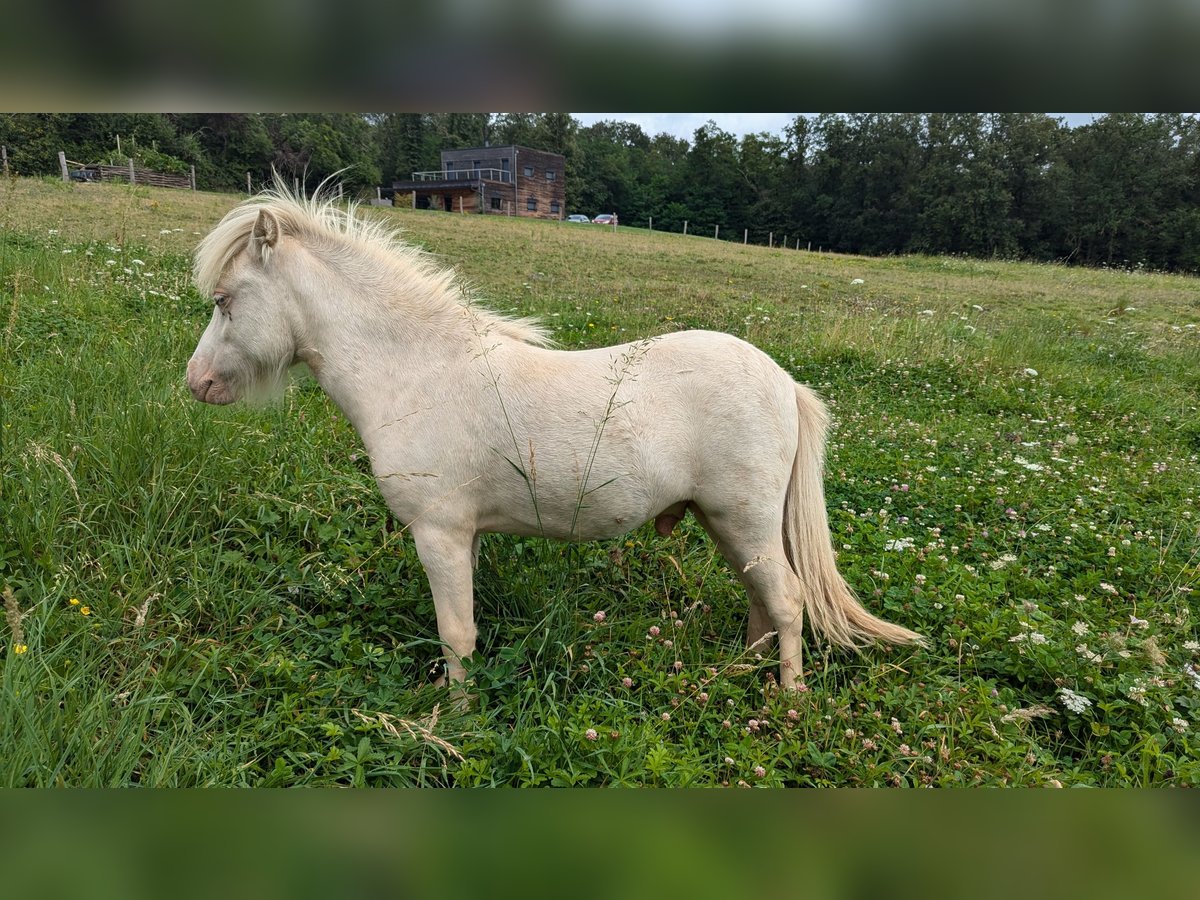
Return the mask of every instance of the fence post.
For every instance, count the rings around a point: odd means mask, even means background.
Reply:
[[[411,193],[411,208],[415,210],[417,207],[417,194],[415,189]]]
[[[773,232],[769,232],[769,249],[773,248]]]
[[[343,185],[339,181],[338,188],[338,199],[340,202],[343,198]]]
[[[653,218],[651,215],[649,218],[649,229],[652,233],[653,229]]]
[[[719,225],[716,225],[714,229],[714,239],[718,239],[719,235]]]
[[[62,179],[65,183],[69,181],[69,176],[64,151],[59,151],[58,155]]]
[[[781,249],[786,249],[787,247],[788,239],[788,235],[787,237],[786,233],[781,244]]]
[[[248,195],[252,194],[251,181],[251,176],[249,170],[246,173],[246,179],[247,191]]]
[[[381,200],[381,187],[377,186],[376,190],[377,194],[377,200]]]
[[[294,195],[299,197],[299,184],[298,177],[293,177],[293,187]]]
[[[190,188],[193,192],[196,190],[195,167],[193,164],[190,168]]]
[[[134,166],[134,162],[132,158],[128,158],[129,177],[129,181],[130,185],[136,184],[136,180]]]
[[[6,145],[0,146],[0,160],[2,160],[3,168],[3,172],[6,177],[10,174]]]
[[[811,240],[807,242],[807,252],[811,252]]]
[[[688,221],[684,219],[683,228],[683,233],[686,237],[687,233],[688,225]]]
[[[744,246],[748,241],[748,228],[744,229],[743,242]]]

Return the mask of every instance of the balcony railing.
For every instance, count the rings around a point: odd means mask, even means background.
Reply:
[[[412,181],[429,181],[433,182],[450,181],[472,181],[483,180],[510,183],[513,179],[510,171],[493,168],[475,168],[471,169],[456,169],[433,171],[414,172]]]

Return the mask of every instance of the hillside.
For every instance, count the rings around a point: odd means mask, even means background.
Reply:
[[[383,507],[357,437],[311,380],[300,377],[277,406],[209,408],[191,401],[182,371],[212,306],[189,286],[190,250],[237,196],[17,179],[0,181],[0,585],[9,594],[0,671],[0,779],[7,785],[403,784],[1122,785],[1200,784],[1200,647],[1194,611],[1200,541],[1196,512],[1200,455],[1200,279],[947,257],[869,258],[757,247],[634,229],[371,208],[458,273],[493,308],[544,317],[563,348],[597,346],[688,327],[720,328],[753,341],[825,396],[836,419],[825,481],[839,566],[869,608],[931,637],[929,651],[871,649],[855,656],[808,643],[802,695],[770,691],[771,661],[742,651],[747,601],[736,580],[693,521],[666,539],[643,527],[618,541],[570,546],[489,535],[476,581],[481,657],[473,663],[478,705],[458,711],[425,679],[438,647],[431,600],[411,542]]]

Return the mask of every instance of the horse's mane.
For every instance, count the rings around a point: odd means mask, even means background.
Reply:
[[[384,263],[386,273],[398,281],[420,284],[411,301],[427,307],[456,304],[469,310],[482,332],[495,332],[526,343],[545,346],[553,342],[545,327],[533,319],[508,316],[484,308],[460,285],[455,270],[438,266],[428,253],[402,240],[395,228],[382,221],[360,218],[356,201],[341,206],[329,192],[328,178],[311,196],[293,191],[276,172],[274,186],[245,201],[230,211],[196,247],[192,275],[198,290],[206,296],[212,293],[225,269],[247,245],[260,210],[269,210],[277,218],[283,234],[332,251],[357,250],[364,258]]]

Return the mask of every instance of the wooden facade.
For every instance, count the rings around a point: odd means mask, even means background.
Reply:
[[[483,213],[557,219],[565,218],[565,161],[562,155],[515,145],[498,147],[480,147],[441,151],[442,170],[430,172],[415,172],[411,180],[393,182],[394,198],[401,203],[403,195],[409,194],[417,208],[467,213]]]

